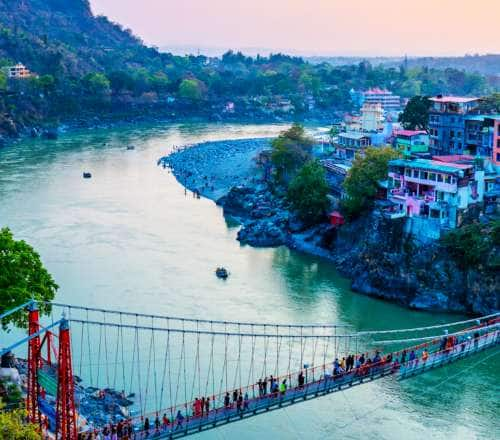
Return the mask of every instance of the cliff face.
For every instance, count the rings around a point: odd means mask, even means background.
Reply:
[[[343,227],[337,237],[334,247],[334,259],[340,271],[352,280],[352,286],[354,290],[373,296],[389,299],[414,308],[475,313],[486,313],[500,309],[500,272],[480,266],[474,267],[460,268],[444,247],[438,242],[419,246],[403,233],[404,219],[388,220],[373,212],[373,214]]]

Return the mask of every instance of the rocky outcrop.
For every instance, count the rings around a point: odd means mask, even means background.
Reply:
[[[472,267],[465,270],[459,267],[444,248],[438,242],[422,245],[415,242],[403,233],[403,218],[396,221],[386,219],[375,213],[342,228],[332,249],[334,260],[341,272],[352,280],[352,288],[357,291],[369,295],[391,300],[413,308],[483,314],[500,309],[500,274],[483,267]]]

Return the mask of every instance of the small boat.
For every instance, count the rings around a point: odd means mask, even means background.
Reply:
[[[83,178],[88,179],[92,177],[91,173],[89,172],[83,172]]]
[[[215,272],[216,276],[221,279],[227,279],[229,275],[229,272],[223,267],[218,267]]]
[[[134,150],[135,148],[135,146],[133,145],[128,145],[127,148],[127,150]]]

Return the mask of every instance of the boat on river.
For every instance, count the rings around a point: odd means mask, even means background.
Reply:
[[[218,267],[215,272],[216,276],[221,279],[227,279],[229,276],[229,272],[223,267]]]

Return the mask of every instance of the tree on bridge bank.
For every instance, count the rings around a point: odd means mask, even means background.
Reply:
[[[7,411],[3,412],[5,406],[0,399],[0,440],[41,440],[42,438],[38,426],[31,424],[25,424],[25,412],[21,410]]]
[[[50,307],[45,305],[42,301],[50,301],[54,299],[58,286],[50,274],[42,264],[39,254],[28,244],[23,240],[15,240],[9,228],[2,228],[0,232],[0,314],[5,312],[25,303],[31,299],[40,300],[40,313],[48,312]],[[4,328],[11,324],[21,327],[27,327],[26,313],[19,312],[12,315],[1,321]]]

